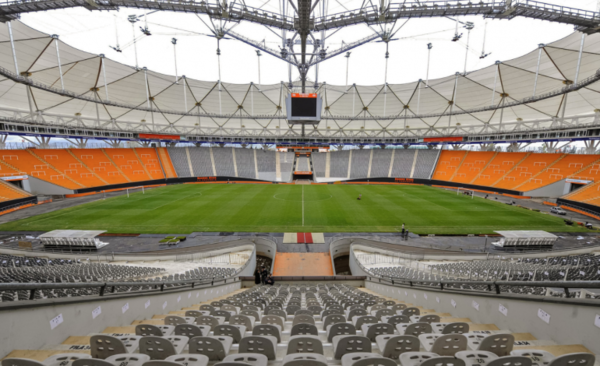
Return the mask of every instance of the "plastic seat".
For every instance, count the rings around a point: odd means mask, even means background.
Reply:
[[[371,342],[375,342],[377,336],[387,334],[394,334],[394,326],[388,323],[374,323],[370,324],[363,324],[361,329],[364,336],[366,336]]]
[[[163,360],[170,356],[176,355],[180,353],[188,343],[189,339],[190,338],[183,336],[165,337],[145,336],[140,341],[139,345],[140,353],[149,355],[152,360]]]
[[[323,319],[327,317],[329,315],[340,315],[344,316],[344,314],[343,310],[336,308],[329,308],[327,309],[322,311],[321,314],[321,319]]]
[[[325,318],[322,317],[323,321],[323,330],[327,330],[327,326],[331,324],[341,323],[345,323],[346,321],[346,317],[345,319],[344,315],[338,314],[332,314],[325,316]]]
[[[190,339],[197,336],[206,336],[211,331],[210,326],[204,325],[184,324],[180,324],[176,326],[175,325],[173,334],[179,336],[186,336]]]
[[[513,334],[492,334],[494,335],[489,335],[482,340],[478,346],[477,350],[488,351],[493,353],[500,357],[509,355],[513,348],[514,342],[515,340]]]
[[[283,360],[282,366],[327,366],[327,359],[323,355],[315,353],[293,353],[285,356]]]
[[[199,310],[203,311],[207,311],[211,312],[217,309],[214,307],[210,305],[206,304],[205,305],[201,305],[199,308]]]
[[[219,360],[223,360],[227,355],[233,343],[233,338],[226,336],[213,336],[209,337],[194,337],[189,342],[189,354],[202,354],[208,357],[210,361]]]
[[[114,365],[125,366],[141,366],[145,362],[150,361],[150,356],[144,354],[134,353],[129,354],[124,354],[114,355],[107,358],[106,357],[106,361],[110,362]]]
[[[151,361],[144,362],[142,366],[182,366],[182,364],[176,362],[163,360],[151,360]]]
[[[76,353],[60,353],[62,354],[57,354],[49,357],[44,360],[43,364],[47,366],[71,366],[74,361],[81,359],[89,359],[93,358],[88,354]]]
[[[362,352],[371,352],[371,343],[369,339],[365,337],[361,336],[351,335],[340,335],[333,337],[333,342],[334,358],[338,360],[343,356],[349,353]]]
[[[323,344],[320,339],[316,336],[299,335],[290,337],[287,347],[287,354],[296,353],[313,353],[324,354]]]
[[[254,317],[255,322],[257,322],[261,320],[260,314],[259,311],[256,311],[244,309],[240,311],[240,315],[244,315]]]
[[[265,314],[270,315],[272,315],[281,317],[284,319],[288,318],[287,317],[287,313],[283,310],[275,309],[271,309]]]
[[[194,310],[189,310],[185,312],[185,317],[190,317],[197,318],[201,316],[208,315],[210,315],[210,311]]]
[[[215,327],[214,330],[214,336],[228,336],[232,338],[234,344],[237,344],[244,336],[247,328],[243,325],[233,325],[223,324]]]
[[[395,312],[394,311],[390,309],[385,308],[383,309],[377,310],[373,315],[379,320],[381,320],[383,316],[394,316],[395,314]]]
[[[432,333],[432,328],[430,324],[426,323],[401,323],[396,325],[397,332],[401,335],[409,335],[418,336],[422,334],[428,334]]]
[[[532,361],[530,358],[522,356],[506,356],[504,357],[500,357],[493,360],[488,363],[487,366],[532,366]],[[566,363],[565,366],[569,364],[569,365],[572,363]]]
[[[297,324],[292,327],[290,335],[292,336],[299,335],[318,335],[318,330],[316,326],[312,324],[302,323],[298,324]]]
[[[335,336],[346,335],[356,335],[356,329],[354,325],[349,323],[337,323],[328,326],[327,333],[327,341],[331,343]]]
[[[403,323],[410,323],[410,320],[408,316],[404,315],[394,315],[392,316],[383,316],[382,318],[382,322],[390,323],[391,324],[395,326],[395,325]]]
[[[396,304],[391,306],[391,310],[395,311],[398,314],[402,314],[398,312],[400,312],[408,307],[404,304]]]
[[[368,315],[367,311],[365,309],[361,308],[356,308],[358,309],[352,309],[347,312],[347,319],[352,319],[356,316],[364,316]]]
[[[433,323],[431,324],[433,332],[443,334],[464,334],[469,332],[469,324],[462,322],[454,322],[452,323]]]
[[[426,351],[435,353],[441,356],[454,356],[456,352],[467,350],[467,338],[461,334],[449,334],[445,335],[439,334],[420,334],[419,339],[422,346]]]
[[[431,324],[432,323],[439,323],[440,321],[440,316],[435,314],[430,314],[428,315],[424,315],[419,317],[419,322],[427,323]]]
[[[184,365],[185,366],[207,366],[209,359],[207,356],[199,354],[182,354],[178,355],[171,356],[166,358],[165,361],[169,361]]]
[[[350,353],[343,356],[341,360],[342,366],[397,366],[396,362],[388,358],[385,358],[378,354],[374,353],[360,352],[362,353]]]
[[[532,361],[532,366],[547,366],[557,357],[547,351],[539,350],[520,349],[518,350],[514,350],[509,353],[513,356],[520,356],[529,357]]]
[[[7,358],[3,360],[2,359],[1,364],[3,366],[44,366],[44,364],[40,362],[34,360],[23,358]]]
[[[143,337],[137,336],[115,337],[107,335],[95,335],[90,337],[91,355],[94,358],[105,359],[108,357],[119,354],[129,353],[133,353],[138,349],[140,340]]]
[[[209,326],[212,331],[216,326],[220,324],[216,317],[210,316],[208,316],[204,315],[206,316],[201,316],[197,318],[196,319],[196,324],[198,325],[202,325]]]
[[[278,325],[282,331],[285,327],[285,318],[275,315],[267,315],[262,317],[261,324],[265,324]]]
[[[268,358],[263,354],[259,354],[237,353],[239,354],[230,355],[224,358],[223,363],[219,363],[216,365],[221,365],[225,363],[232,363],[232,362],[236,363],[247,364],[253,366],[267,366],[268,362]],[[229,366],[235,366],[234,364]]]
[[[569,366],[573,365],[582,366],[590,366],[594,365],[595,361],[595,355],[588,353],[573,353],[560,356],[551,361],[549,366]]]
[[[461,351],[456,353],[455,357],[460,359],[464,361],[466,366],[485,366],[491,361],[499,357],[496,354],[488,351],[474,351],[468,350],[466,351]]]
[[[275,337],[277,341],[276,343],[280,343],[281,341],[281,328],[279,325],[265,324],[260,324],[255,326],[252,332],[252,335],[265,336],[271,336]]]
[[[247,331],[251,331],[253,330],[254,322],[254,318],[246,315],[234,315],[230,317],[229,322],[230,325],[241,325],[245,326]]]
[[[276,352],[277,341],[275,337],[269,336],[256,336],[255,335],[242,338],[239,343],[239,353],[251,353],[262,354],[266,356],[270,360],[276,360]]]
[[[431,352],[405,352],[400,355],[399,359],[402,366],[419,366],[424,362],[431,359],[438,358],[440,357],[436,354]]]
[[[419,309],[415,307],[410,307],[402,310],[402,315],[406,315],[410,317],[411,316],[416,315],[420,315],[420,309]]]
[[[368,315],[364,315],[366,316],[359,316],[352,318],[352,323],[355,325],[356,329],[362,329],[362,325],[365,324],[369,324],[378,323],[378,319],[374,316]]]
[[[164,322],[165,320],[165,325],[170,325],[174,326],[180,324],[189,324],[193,323],[196,319],[193,317],[185,317],[170,315],[169,315],[165,317]]]
[[[302,323],[315,325],[315,321],[312,315],[302,314],[298,315],[295,315],[292,324],[293,326]]]
[[[175,327],[171,325],[160,325],[138,324],[135,328],[136,335],[141,336],[167,336],[173,333]]]
[[[418,352],[420,349],[420,342],[417,337],[409,335],[400,336],[391,334],[387,334],[383,335],[378,335],[375,340],[382,355],[385,357],[393,359],[398,359],[401,354],[408,352]]]

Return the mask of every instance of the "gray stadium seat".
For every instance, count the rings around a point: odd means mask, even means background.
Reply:
[[[359,352],[371,352],[371,343],[369,339],[365,337],[353,335],[339,335],[334,337],[333,338],[333,342],[334,358],[337,360],[341,359],[345,354]]]
[[[134,353],[138,348],[139,342],[142,337],[138,336],[115,337],[107,335],[95,335],[90,337],[91,355],[94,358],[105,359],[108,357],[119,354],[130,353]]]
[[[420,342],[417,337],[408,335],[402,336],[390,334],[376,336],[375,340],[382,355],[387,358],[398,359],[401,354],[408,352],[418,352],[420,349]]]
[[[283,360],[282,366],[327,366],[327,360],[324,355],[313,353],[293,353],[285,356]]]
[[[166,358],[165,361],[169,361],[186,366],[207,366],[209,359],[207,356],[199,354],[182,354],[178,355],[171,356]]]
[[[266,356],[270,360],[276,360],[276,351],[277,341],[275,337],[269,336],[249,336],[241,339],[239,343],[239,353],[246,353],[261,354]]]
[[[503,357],[500,357],[489,362],[486,366],[531,366],[532,362],[530,358],[522,356],[507,356]],[[570,364],[572,363],[567,363]]]
[[[237,353],[239,354],[229,355],[222,361],[227,362],[239,362],[248,364],[254,366],[267,366],[268,360],[266,356],[262,354],[246,353]]]
[[[107,361],[120,366],[141,366],[145,362],[150,360],[150,356],[144,354],[134,353],[129,354],[120,354],[111,356],[105,359]]]
[[[79,353],[62,353],[60,354],[53,355],[43,360],[43,364],[47,366],[71,366],[74,361],[82,359],[91,359],[90,355]]]
[[[455,357],[463,360],[466,366],[485,366],[491,361],[499,357],[496,354],[488,351],[477,351],[468,350],[466,351],[460,351],[455,354]]]
[[[322,354],[324,353],[322,341],[316,336],[299,335],[290,337],[287,347],[287,354],[296,353],[315,353]]]
[[[240,339],[244,337],[246,329],[245,325],[235,325],[224,324],[214,327],[214,336],[228,336],[232,338],[234,344],[239,343]]]
[[[233,343],[233,338],[228,336],[214,336],[210,337],[194,337],[189,342],[189,353],[194,354],[202,354],[208,357],[210,361],[219,360],[224,360],[228,353]]]

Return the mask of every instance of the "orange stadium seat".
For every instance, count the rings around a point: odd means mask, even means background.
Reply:
[[[519,163],[515,164],[514,168],[505,175],[493,185],[495,187],[509,189],[516,189],[521,185],[528,182],[538,183],[542,186],[549,184],[536,177],[544,169],[551,167],[557,161],[565,156],[565,154],[550,154],[542,153],[540,154],[529,154],[524,160]]]
[[[159,158],[162,164],[166,178],[176,178],[177,174],[175,169],[173,165],[169,154],[167,148],[161,147],[157,148],[157,149],[159,156]]]
[[[137,155],[142,162],[152,179],[164,179],[165,177],[157,154],[155,148],[134,148],[133,150]]]
[[[474,180],[496,154],[496,152],[490,151],[483,152],[468,152],[465,158],[452,179],[452,181],[456,182],[465,183],[469,183]]]
[[[90,170],[85,166],[66,150],[62,149],[36,149],[35,152],[38,156],[52,164],[52,166],[59,170],[66,176],[86,187],[92,187],[106,185],[106,184],[96,176],[92,174]]]
[[[113,148],[109,149],[101,149],[118,168],[120,171],[132,181],[144,181],[152,179],[149,172],[148,173],[142,162],[133,149],[125,148]]]
[[[106,182],[105,185],[113,184],[117,184],[130,182],[131,180],[122,173],[113,162],[111,162],[105,153],[100,149],[68,149],[68,151],[74,155],[77,159],[91,170],[93,175],[95,175],[100,179]]]
[[[498,153],[489,163],[486,168],[481,171],[478,177],[471,182],[472,184],[491,187],[505,175],[524,158],[530,153],[518,152],[508,152],[506,153]]]
[[[466,151],[461,151],[443,150],[441,153],[432,179],[437,180],[442,180],[449,181],[457,170],[462,161],[467,153]]]
[[[530,191],[537,188],[551,184],[566,178],[598,160],[597,155],[576,155],[567,155],[550,166],[548,166],[530,180],[516,187],[517,190],[522,191]]]
[[[61,171],[53,166],[58,160],[58,155],[53,149],[51,154],[46,154],[38,155],[39,151],[37,153],[32,150],[3,150],[0,156],[5,165],[8,165],[18,172],[22,172],[30,176],[64,187],[71,189],[78,189],[85,186],[67,176]]]

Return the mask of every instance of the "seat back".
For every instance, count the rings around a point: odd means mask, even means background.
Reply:
[[[447,334],[441,336],[435,340],[431,349],[431,352],[435,353],[441,356],[454,356],[456,352],[463,351],[467,349],[467,339],[464,335],[460,334]]]
[[[282,317],[275,315],[267,315],[262,317],[261,324],[279,325],[282,331],[284,328],[285,321]]]
[[[93,358],[104,359],[110,356],[118,354],[127,353],[128,352],[123,342],[118,338],[106,335],[95,335],[90,338],[91,355]]]
[[[201,336],[203,337],[195,337],[189,340],[189,353],[194,354],[200,354],[204,355],[208,357],[210,361],[223,360],[227,355],[222,342],[215,338]]]
[[[573,365],[582,366],[590,366],[594,365],[595,361],[595,356],[591,354],[587,353],[572,353],[557,357],[557,358],[551,361],[549,366],[569,366]],[[531,366],[529,365],[523,365],[526,366]]]
[[[313,312],[311,310],[305,309],[299,309],[301,310],[297,310],[294,314],[294,316],[304,315],[313,316]]]
[[[315,325],[315,321],[312,315],[301,314],[299,315],[294,316],[293,322],[292,324],[293,326],[302,323]]]
[[[249,332],[253,329],[252,323],[249,317],[245,315],[234,315],[230,317],[229,322],[232,325],[244,325]]]
[[[185,316],[188,317],[192,317],[197,318],[203,315],[202,312],[201,312],[197,310],[189,310],[185,312]]]
[[[301,310],[301,306],[299,304],[297,305],[291,305],[289,302],[288,305],[286,308],[287,315],[294,315],[296,311]]]
[[[323,345],[321,341],[318,337],[312,336],[294,336],[290,338],[288,343],[287,354],[302,353],[312,353],[323,354],[324,352]]]
[[[380,357],[373,357],[369,358],[363,358],[352,363],[352,366],[397,366],[396,362],[388,358]]]
[[[339,360],[344,355],[349,353],[362,352],[371,352],[371,342],[368,338],[360,336],[353,335],[349,336],[343,336],[339,339],[335,348],[335,353],[334,358]]]
[[[163,336],[163,333],[161,329],[154,325],[146,324],[137,324],[135,328],[135,334],[139,336]]]
[[[283,366],[327,366],[327,359],[323,356],[318,354],[312,353],[301,353],[299,354],[289,354],[284,358],[283,362]]]
[[[234,364],[230,366],[235,366],[239,364],[246,364],[254,366],[267,366],[268,361],[267,357],[261,354],[238,354],[240,353],[228,356],[224,359],[224,363],[229,363]]]
[[[370,325],[365,336],[370,340],[373,342],[375,342],[377,336],[387,334],[394,334],[395,328],[394,326],[388,323],[378,323]]]
[[[417,336],[421,334],[428,334],[433,332],[432,329],[431,325],[427,323],[413,323],[409,324],[405,331],[404,335],[412,335]]]
[[[439,323],[440,321],[440,317],[439,315],[431,314],[430,315],[426,315],[422,316],[419,318],[419,322],[426,323]]]
[[[338,314],[331,314],[326,316],[323,318],[323,330],[326,330],[328,325],[333,324],[339,323],[343,323],[347,322],[345,316]]]
[[[388,318],[387,323],[389,323],[393,325],[404,323],[410,323],[410,320],[408,316],[404,315],[395,315]]]
[[[211,312],[215,310],[216,309],[212,306],[207,304],[203,305],[201,305],[199,309],[200,310],[205,311],[209,311]]]
[[[490,335],[483,339],[479,345],[478,350],[488,351],[494,353],[500,357],[509,355],[513,348],[514,342],[515,340],[513,334],[493,334],[495,335]]]
[[[213,330],[215,326],[219,325],[219,323],[217,319],[212,316],[201,316],[197,318],[196,319],[196,324],[201,325],[210,326],[210,329]]]
[[[385,345],[381,351],[383,356],[393,359],[398,359],[401,354],[407,352],[418,352],[420,349],[420,343],[419,339],[415,336],[408,335],[400,336],[391,334],[389,335],[382,335],[377,338],[378,344],[380,339],[385,341]]]
[[[375,317],[380,320],[382,316],[392,316],[396,314],[395,311],[385,308],[376,311]]]
[[[265,314],[269,315],[273,315],[281,317],[284,319],[288,318],[287,317],[287,313],[283,310],[275,309],[271,309]]]
[[[321,306],[316,303],[313,305],[311,305],[306,308],[313,314],[311,315],[319,315],[323,310]]]
[[[240,315],[253,316],[255,320],[256,321],[260,321],[260,316],[258,311],[243,309],[245,310],[240,311]]]
[[[166,358],[177,354],[173,344],[167,339],[161,337],[151,336],[145,336],[140,340],[139,349],[140,353],[148,355],[153,360],[163,360]]]
[[[178,324],[180,325],[176,325],[174,330],[174,334],[180,336],[186,336],[190,338],[201,336],[209,332],[204,332],[202,331],[203,327],[209,327],[205,325],[201,326],[199,326],[192,324]]]
[[[507,356],[499,358],[493,360],[488,363],[487,366],[532,366],[532,361],[529,357],[519,356]],[[565,365],[571,365],[571,363],[565,363]]]
[[[275,349],[275,340],[273,337],[265,336],[251,336],[242,338],[239,343],[239,353],[246,353],[261,354],[266,356],[270,360],[275,360],[276,356]]]
[[[468,333],[469,331],[469,324],[462,322],[456,322],[445,325],[442,331],[442,334],[461,334]]]
[[[452,357],[435,357],[426,360],[422,362],[420,366],[465,366],[465,362],[463,360]]]
[[[34,360],[22,358],[7,358],[3,360],[2,359],[1,364],[3,366],[44,366],[44,364],[40,362]]]
[[[356,329],[361,329],[363,324],[367,324],[378,323],[378,319],[374,316],[367,315],[363,316],[359,316],[356,320],[356,324],[355,325]]]
[[[158,360],[152,360],[144,363],[143,366],[180,366],[183,364],[176,362],[172,361]]]
[[[365,309],[361,308],[357,308],[355,309],[351,309],[348,313],[348,319],[353,319],[354,316],[364,316],[368,315],[367,311]]]
[[[402,310],[406,309],[408,307],[404,304],[396,304],[391,306],[391,310],[395,311]]]
[[[171,315],[169,315],[165,317],[165,325],[171,325],[175,326],[179,324],[187,324],[187,321],[183,317]]]
[[[279,329],[276,325],[268,324],[261,324],[254,326],[253,330],[252,335],[263,336],[272,336],[276,338],[278,344],[281,340],[281,334],[280,327]]]
[[[239,340],[245,335],[243,335],[238,327],[228,324],[223,324],[216,326],[214,329],[214,335],[217,336],[228,336],[232,338],[233,339],[233,343],[239,343]]]
[[[317,336],[318,334],[318,330],[316,326],[312,324],[302,323],[298,323],[300,324],[293,325],[291,331],[290,336],[303,335],[313,335]]]
[[[411,308],[404,308],[406,309],[402,310],[402,314],[405,315],[410,316],[408,317],[415,315],[420,315],[420,311],[418,308],[414,307],[409,307]]]
[[[84,359],[79,359],[72,362],[71,366],[114,366],[114,364],[105,360],[92,358],[82,358]],[[3,363],[2,366],[6,366]],[[17,366],[15,365],[9,365],[12,366]],[[22,365],[25,366],[29,366],[27,365]]]
[[[354,325],[349,323],[337,323],[332,325],[331,326],[327,332],[327,338],[328,342],[332,342],[333,338],[334,337],[340,335],[356,335],[356,329]]]

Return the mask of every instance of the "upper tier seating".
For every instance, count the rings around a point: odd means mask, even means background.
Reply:
[[[372,152],[373,152],[370,173],[369,177],[374,178],[384,177],[388,177],[390,172],[390,168],[391,158],[394,150],[390,149],[373,149]]]
[[[138,148],[134,149],[124,148],[108,149],[37,149],[15,150],[2,150],[0,165],[0,172],[4,175],[28,175],[68,189],[77,189],[140,181],[145,181],[164,178],[155,148]],[[168,159],[167,155],[163,160]]]
[[[38,360],[14,358],[23,353],[18,349],[3,360],[2,366],[55,366],[58,361],[64,361],[64,365],[83,366],[205,366],[209,363],[218,366],[334,366],[451,366],[532,366],[535,360],[537,366],[594,366],[595,356],[580,346],[576,346],[580,353],[568,353],[574,346],[558,346],[551,348],[556,354],[546,351],[547,347],[556,343],[543,340],[539,341],[527,333],[513,333],[507,329],[499,329],[493,324],[472,323],[469,318],[457,318],[403,302],[383,297],[366,289],[359,289],[345,285],[308,285],[294,286],[257,286],[166,314],[157,314],[151,319],[134,321],[132,325],[120,327],[117,335],[113,323],[101,333],[70,337],[67,344],[71,347],[84,346],[88,351],[68,354],[69,350],[58,351],[50,349],[37,353],[27,353]],[[523,341],[527,341],[527,346],[518,346]]]
[[[372,150],[353,150],[350,169],[350,179],[359,178],[363,178],[368,177],[370,159]]]
[[[494,156],[497,152],[476,152],[468,151],[462,163],[458,169],[453,177],[451,176],[451,181],[465,183],[469,184],[474,181],[486,166],[486,165]],[[447,180],[446,178],[441,180]]]
[[[467,152],[465,151],[442,150],[435,171],[433,175],[433,179],[438,180],[443,180],[450,181],[459,167],[464,158]]]
[[[296,166],[295,171],[307,172],[311,172],[312,170],[310,166],[310,162],[309,158],[305,157],[298,157],[296,161]]]

